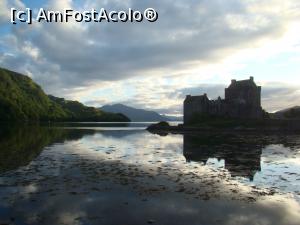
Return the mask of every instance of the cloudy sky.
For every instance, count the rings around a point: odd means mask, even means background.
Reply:
[[[81,101],[88,105],[97,106],[113,103],[124,103],[132,106],[155,110],[163,114],[182,114],[182,102],[186,94],[201,94],[206,91],[211,99],[219,95],[223,96],[224,87],[229,84],[231,79],[246,79],[250,76],[254,76],[257,83],[263,86],[263,107],[269,111],[273,111],[287,107],[300,104],[300,2],[296,0],[191,0],[81,0],[0,0],[0,66],[29,75],[42,86],[47,93],[62,97]],[[51,10],[61,10],[68,8],[80,11],[105,8],[109,10],[125,10],[130,8],[142,11],[149,7],[156,9],[160,18],[154,23],[145,22],[139,23],[39,23],[14,25],[10,23],[10,8],[24,9],[27,7],[36,10],[42,7]]]

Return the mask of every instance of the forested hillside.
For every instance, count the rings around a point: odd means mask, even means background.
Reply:
[[[47,96],[40,86],[27,76],[15,72],[0,68],[0,121],[113,121],[130,121],[127,117],[121,114],[107,113],[95,108],[86,106],[76,101],[68,101],[64,99],[51,96],[52,97]]]

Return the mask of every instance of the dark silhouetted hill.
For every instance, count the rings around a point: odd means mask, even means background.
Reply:
[[[274,118],[285,119],[300,119],[300,106],[296,106],[292,107],[275,112],[273,115]]]

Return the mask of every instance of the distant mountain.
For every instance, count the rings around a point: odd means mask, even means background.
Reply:
[[[121,104],[116,104],[112,105],[106,105],[100,108],[102,110],[108,112],[117,113],[121,113],[127,116],[131,121],[140,122],[169,121],[173,121],[180,120],[183,118],[177,117],[171,117],[163,115],[161,115],[158,113],[154,111],[150,111],[142,109],[139,109]]]
[[[126,116],[119,114],[108,113],[92,107],[88,107],[76,101],[68,101],[64,99],[46,95],[40,86],[33,82],[33,80],[27,76],[15,72],[0,68],[0,121],[130,121]]]
[[[289,119],[300,119],[300,106],[296,106],[292,107],[275,112],[273,115],[274,118]]]

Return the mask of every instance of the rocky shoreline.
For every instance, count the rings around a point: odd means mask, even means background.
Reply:
[[[190,125],[180,124],[176,126],[170,125],[166,122],[160,122],[155,124],[151,124],[151,125],[147,127],[147,130],[153,133],[175,133],[198,132],[249,132],[272,133],[276,133],[280,132],[289,133],[300,133],[300,120],[283,120],[279,119],[277,120],[271,119],[266,120],[258,121],[257,125],[253,126],[248,126],[238,125],[231,127],[224,127],[216,125],[212,126],[206,125]]]

